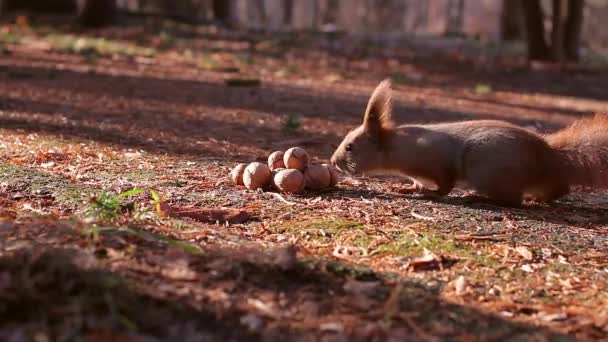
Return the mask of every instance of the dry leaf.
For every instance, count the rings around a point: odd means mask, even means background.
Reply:
[[[275,319],[279,317],[279,314],[273,305],[265,303],[262,301],[258,299],[257,299],[252,298],[248,299],[248,304],[252,307],[256,309],[260,313],[266,316],[271,318],[275,318]]]
[[[425,216],[414,212],[413,210],[411,213],[411,214],[413,217],[421,220],[428,221],[435,221],[435,218],[429,216]]]
[[[166,205],[162,205],[162,211],[166,212],[168,216],[176,218],[182,218],[186,217],[202,223],[223,223],[227,222],[231,224],[239,224],[247,222],[252,219],[252,215],[245,211],[232,209],[187,208],[172,207]]]
[[[161,270],[161,274],[166,277],[170,279],[182,281],[193,281],[197,279],[197,273],[190,268],[187,261],[182,259],[173,262],[163,263]]]
[[[521,266],[521,269],[525,272],[531,273],[535,271],[534,270],[531,265],[527,264],[525,264]]]
[[[533,258],[533,254],[527,247],[523,246],[519,246],[515,248],[515,249],[519,255],[523,257],[526,260],[532,260]]]
[[[274,256],[274,263],[280,268],[284,271],[290,270],[296,267],[298,261],[297,256],[297,250],[296,246],[292,244],[287,244],[289,245],[280,247],[275,251]]]
[[[344,328],[342,323],[336,322],[330,322],[326,323],[322,323],[319,327],[320,330],[323,331],[342,332],[344,331]]]
[[[565,313],[550,313],[552,314],[542,312],[540,314],[539,312],[539,317],[543,320],[548,322],[561,321],[568,319],[568,315]]]
[[[362,295],[370,295],[374,293],[377,289],[380,283],[376,281],[359,281],[352,279],[348,279],[343,286],[344,291],[351,294]]]
[[[404,268],[409,269],[413,271],[425,270],[438,269],[443,269],[445,265],[449,260],[442,256],[439,256],[432,252],[424,248],[424,252],[423,256],[418,257],[411,260],[407,262],[404,266]]]
[[[456,294],[459,295],[459,296],[464,294],[466,290],[467,286],[467,282],[468,283],[465,277],[461,275],[456,280],[454,285],[455,287]]]
[[[256,331],[260,330],[263,324],[263,320],[258,316],[254,314],[249,314],[242,316],[240,319],[240,323],[245,326],[251,331]]]

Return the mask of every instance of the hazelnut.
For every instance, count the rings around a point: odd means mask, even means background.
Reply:
[[[268,158],[268,165],[271,171],[272,171],[279,168],[285,168],[284,159],[283,161],[284,156],[284,152],[280,151],[276,151],[272,153],[271,153]]]
[[[307,152],[303,149],[299,147],[292,147],[285,152],[284,157],[284,163],[287,169],[296,169],[302,171],[307,167],[309,158]]]
[[[328,186],[332,187],[336,185],[340,180],[340,176],[336,168],[329,164],[321,164],[327,168],[330,174],[330,185]]]
[[[243,185],[243,176],[245,169],[247,165],[243,163],[239,163],[234,167],[230,173],[230,176],[233,182],[238,185]]]
[[[271,176],[271,172],[267,165],[257,162],[255,162],[250,164],[245,168],[243,176],[243,182],[246,187],[251,190],[254,190],[268,186],[270,184]]]
[[[311,165],[304,171],[304,175],[307,188],[313,190],[318,190],[329,187],[331,178],[329,169],[322,165]]]
[[[303,191],[305,187],[305,183],[304,176],[299,170],[293,169],[284,169],[279,171],[275,174],[273,178],[273,182],[278,189],[283,192],[288,193],[298,193]]]

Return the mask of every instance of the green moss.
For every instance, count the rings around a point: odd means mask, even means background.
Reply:
[[[445,239],[428,233],[415,235],[411,234],[403,234],[397,237],[391,242],[379,245],[372,250],[370,254],[374,255],[386,253],[406,257],[420,256],[426,248],[436,254],[454,257],[461,259],[470,260],[475,263],[482,266],[490,266],[496,264],[496,260],[489,256],[479,253],[466,244],[462,244],[446,238]]]
[[[291,223],[275,228],[279,232],[290,232],[298,235],[302,238],[310,242],[321,244],[325,244],[336,241],[343,242],[347,238],[346,233],[352,237],[349,241],[354,244],[359,245],[359,247],[365,247],[371,243],[371,238],[368,238],[364,230],[364,225],[358,222],[342,219],[314,219],[309,221],[295,223]],[[351,236],[354,232],[356,236]]]
[[[126,174],[125,175],[126,178],[131,181],[143,180],[147,180],[156,177],[156,175],[154,172],[146,171],[137,171],[133,172],[130,172]]]
[[[97,189],[83,185],[74,183],[60,176],[44,173],[33,169],[0,162],[0,181],[10,185],[13,190],[28,194],[49,194],[58,202],[63,206],[73,210],[77,209],[84,202],[88,195],[95,193]]]
[[[94,55],[103,56],[114,55],[151,57],[155,55],[155,50],[142,47],[127,43],[101,38],[96,38],[59,33],[50,33],[43,37],[56,49],[72,53],[82,54],[88,56]]]

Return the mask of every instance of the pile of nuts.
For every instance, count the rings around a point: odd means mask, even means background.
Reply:
[[[280,151],[276,151],[270,154],[268,158],[268,165],[254,161],[248,165],[244,164],[238,164],[231,172],[231,179],[238,185],[243,185],[250,190],[265,189],[272,187],[284,193],[301,193],[304,189],[313,190],[319,190],[334,186],[338,183],[339,179],[337,171],[330,164],[310,164],[308,155],[306,151],[299,147],[293,147],[284,152]]]

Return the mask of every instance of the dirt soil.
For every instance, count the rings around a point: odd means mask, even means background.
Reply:
[[[0,26],[0,340],[114,341],[345,340],[435,341],[608,340],[608,197],[606,192],[579,191],[551,205],[527,204],[519,210],[495,207],[467,193],[456,191],[440,201],[399,193],[405,181],[393,178],[346,178],[335,188],[296,196],[252,191],[231,184],[228,171],[238,162],[264,161],[270,152],[296,146],[305,147],[315,162],[326,162],[344,134],[360,122],[367,98],[379,80],[390,76],[395,82],[396,112],[398,122],[425,122],[483,118],[505,119],[546,133],[585,115],[608,111],[608,69],[524,64],[521,59],[480,50],[385,48],[342,37],[306,35],[246,36],[207,27],[196,28],[168,23],[144,22],[75,35],[74,29],[47,18],[33,26],[26,17],[16,17]]]

